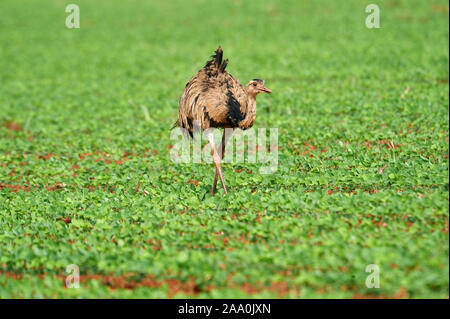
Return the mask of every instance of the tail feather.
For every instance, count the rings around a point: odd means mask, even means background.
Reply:
[[[223,55],[223,51],[220,45],[215,52],[215,55],[212,56],[214,60],[215,64],[217,68],[221,68],[220,67],[222,63]]]
[[[219,69],[222,74],[224,72],[226,67],[228,63],[228,59],[227,59],[221,64]]]
[[[228,63],[228,59],[227,58],[224,62],[223,59],[223,51],[220,45],[215,51],[215,54],[211,56],[213,58],[207,62],[204,68],[208,68],[212,67],[216,69],[219,72],[223,73]]]

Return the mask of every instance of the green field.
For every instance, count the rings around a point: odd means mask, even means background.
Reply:
[[[0,5],[0,298],[372,298],[448,298],[449,292],[449,16],[448,1],[290,1],[75,1],[1,0]],[[170,129],[177,116],[179,98],[188,79],[203,66],[220,43],[229,62],[228,71],[244,83],[253,78],[263,78],[273,94],[258,97],[256,128],[278,128],[278,168],[275,174],[261,176],[258,163],[227,163],[223,165],[228,194],[219,186],[217,196],[209,195],[214,175],[214,164],[174,164],[170,159]],[[381,10],[381,29],[366,29],[366,5],[376,2]],[[80,6],[81,26],[78,30],[65,28],[67,3],[76,3]],[[78,264],[81,276],[80,289],[65,288],[66,266]],[[380,289],[366,287],[367,265],[379,265]]]

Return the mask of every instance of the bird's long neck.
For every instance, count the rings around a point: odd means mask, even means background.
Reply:
[[[256,116],[256,96],[254,95],[250,95],[249,93],[248,97],[247,106],[246,110],[242,110],[245,116],[243,120],[239,122],[239,127],[242,129],[246,129],[252,127],[254,123]]]

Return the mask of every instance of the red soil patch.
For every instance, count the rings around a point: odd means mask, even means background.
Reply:
[[[57,190],[61,190],[66,188],[67,184],[57,183],[55,184],[54,185],[49,187],[45,187],[47,191],[52,192]]]
[[[88,156],[91,156],[92,154],[88,152],[86,153],[82,153],[79,155],[80,161],[86,160],[84,159]]]
[[[229,273],[223,287],[216,287],[212,285],[203,288],[196,282],[195,278],[191,277],[186,281],[182,281],[175,278],[170,278],[158,280],[155,276],[149,274],[142,276],[131,273],[125,273],[121,275],[95,274],[80,274],[80,284],[86,286],[93,280],[100,281],[102,285],[106,286],[112,290],[122,289],[133,290],[137,288],[144,287],[154,289],[162,288],[165,284],[168,288],[167,295],[168,298],[172,298],[181,293],[190,296],[195,296],[204,291],[208,292],[225,288],[232,289],[238,289],[249,295],[251,295],[267,291],[276,293],[280,299],[293,292],[297,299],[300,295],[300,290],[298,286],[293,286],[286,281],[271,281],[269,285],[265,285],[258,281],[254,283],[247,282],[240,284],[236,284],[233,279],[233,274]],[[406,288],[402,287],[393,295],[379,294],[363,294],[355,292],[352,298],[359,299],[397,299],[410,298]],[[0,275],[12,280],[24,280],[23,274],[0,269]],[[66,287],[66,277],[63,273],[52,275],[46,273],[35,274],[42,280],[49,276],[62,281],[63,287]],[[344,285],[341,288],[342,291],[356,290],[355,287],[348,287]],[[323,293],[327,291],[327,287],[319,287],[317,293]],[[338,268],[345,273],[349,271],[347,267],[343,266]],[[224,272],[226,268],[224,263],[220,263],[220,267]],[[304,269],[309,272],[315,270],[308,266]],[[302,269],[305,267],[297,267],[296,268]]]
[[[12,131],[18,132],[23,130],[22,126],[19,124],[13,121],[4,122],[2,126],[7,128],[8,129]]]
[[[190,181],[189,179],[189,183],[194,185],[197,186],[198,186],[199,182],[191,179]]]
[[[54,154],[50,153],[49,154],[43,155],[36,155],[37,160],[38,159],[42,159],[47,161],[48,160],[54,156]]]
[[[21,189],[27,192],[29,192],[30,188],[29,186],[16,185],[6,184],[0,183],[0,190],[2,190],[6,188],[10,189],[11,192],[16,193]]]
[[[223,238],[223,242],[224,246],[227,246],[229,242],[229,237],[227,236]]]
[[[248,169],[237,169],[233,170],[237,173],[240,173],[244,171],[248,174],[252,174],[252,170]]]
[[[376,294],[378,295],[372,294],[365,294],[355,293],[353,296],[354,299],[402,299],[410,297],[407,291],[404,287],[402,287],[392,296],[391,296],[384,294]]]
[[[70,224],[71,222],[71,218],[68,214],[66,217],[61,217],[61,220],[66,224]]]

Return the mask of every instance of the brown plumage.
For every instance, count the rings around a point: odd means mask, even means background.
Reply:
[[[179,103],[179,107],[178,120],[175,125],[187,130],[192,138],[196,126],[204,131],[210,128],[234,128],[247,129],[253,126],[256,116],[256,95],[260,93],[271,93],[271,90],[265,87],[263,80],[255,79],[249,82],[245,88],[236,78],[225,70],[228,63],[228,59],[223,61],[223,49],[219,46],[212,57],[201,70],[194,75],[186,85]],[[217,179],[219,175],[226,194],[226,189],[222,174],[220,162],[223,157],[225,149],[225,144],[230,136],[225,136],[225,131],[222,140],[219,154],[214,146],[212,134],[208,134],[208,138],[212,148],[213,159],[216,166],[216,173],[212,191],[213,196],[215,194]]]

